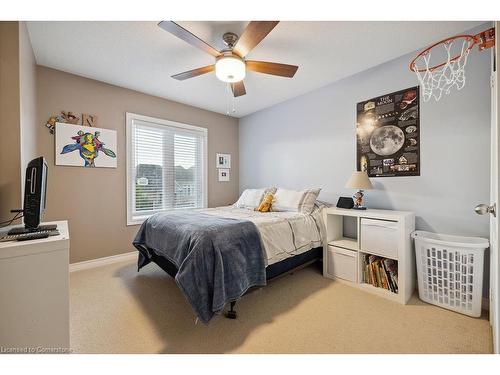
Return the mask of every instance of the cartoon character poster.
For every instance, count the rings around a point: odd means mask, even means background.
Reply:
[[[55,161],[56,165],[89,167],[89,168],[98,167],[117,168],[117,136],[114,130],[62,123],[56,123],[55,128],[56,135],[55,140]]]
[[[420,141],[419,106],[419,87],[417,86],[357,103],[357,121],[356,128],[357,150],[357,171],[366,171],[370,177],[420,176]]]

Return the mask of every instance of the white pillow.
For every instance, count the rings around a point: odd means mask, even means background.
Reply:
[[[237,208],[241,208],[254,209],[259,206],[264,196],[266,189],[262,188],[263,189],[248,189],[244,190],[237,202],[233,206]]]
[[[314,189],[307,189],[299,191],[280,188],[278,188],[276,193],[274,196],[275,200],[272,205],[272,211],[285,211],[300,212],[308,214],[311,213],[314,207],[314,203],[321,189],[320,188]]]

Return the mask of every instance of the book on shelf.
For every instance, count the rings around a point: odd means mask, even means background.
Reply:
[[[395,293],[399,292],[398,291],[398,264],[395,260],[391,259],[385,259],[383,263],[384,268],[385,266],[385,271],[388,276],[388,279],[391,285],[391,290]]]
[[[383,262],[380,262],[379,271],[379,272],[381,276],[382,287],[385,289],[390,290],[387,279],[387,276],[382,266]]]
[[[393,285],[394,291],[394,292],[398,293],[398,268],[397,261],[390,259],[385,259],[384,263],[387,269],[387,273],[388,275],[391,279]]]
[[[381,264],[387,279],[388,289],[392,291],[393,292],[397,292],[396,287],[395,289],[394,284],[391,277],[389,275],[385,260],[384,262],[383,260]]]
[[[364,268],[363,273],[364,271],[364,281],[367,283],[371,284],[371,276],[368,268],[365,264]]]
[[[395,293],[398,293],[397,272],[397,261],[373,255],[365,254],[363,258],[364,274],[364,282],[371,285],[388,290]]]

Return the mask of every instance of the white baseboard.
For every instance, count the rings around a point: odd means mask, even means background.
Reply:
[[[74,272],[103,266],[111,264],[130,260],[137,259],[138,253],[136,250],[131,252],[125,253],[112,256],[106,257],[85,261],[69,264],[69,272]]]

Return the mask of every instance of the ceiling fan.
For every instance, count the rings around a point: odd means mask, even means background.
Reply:
[[[232,32],[225,33],[222,38],[227,48],[219,51],[173,21],[161,21],[158,26],[190,44],[206,52],[215,57],[215,64],[187,71],[173,75],[172,78],[179,80],[183,80],[194,77],[214,71],[218,79],[222,81],[230,84],[234,97],[238,97],[247,94],[243,81],[247,70],[284,77],[292,78],[299,66],[261,61],[247,60],[244,57],[267,36],[280,21],[251,21],[247,26],[240,37]]]

